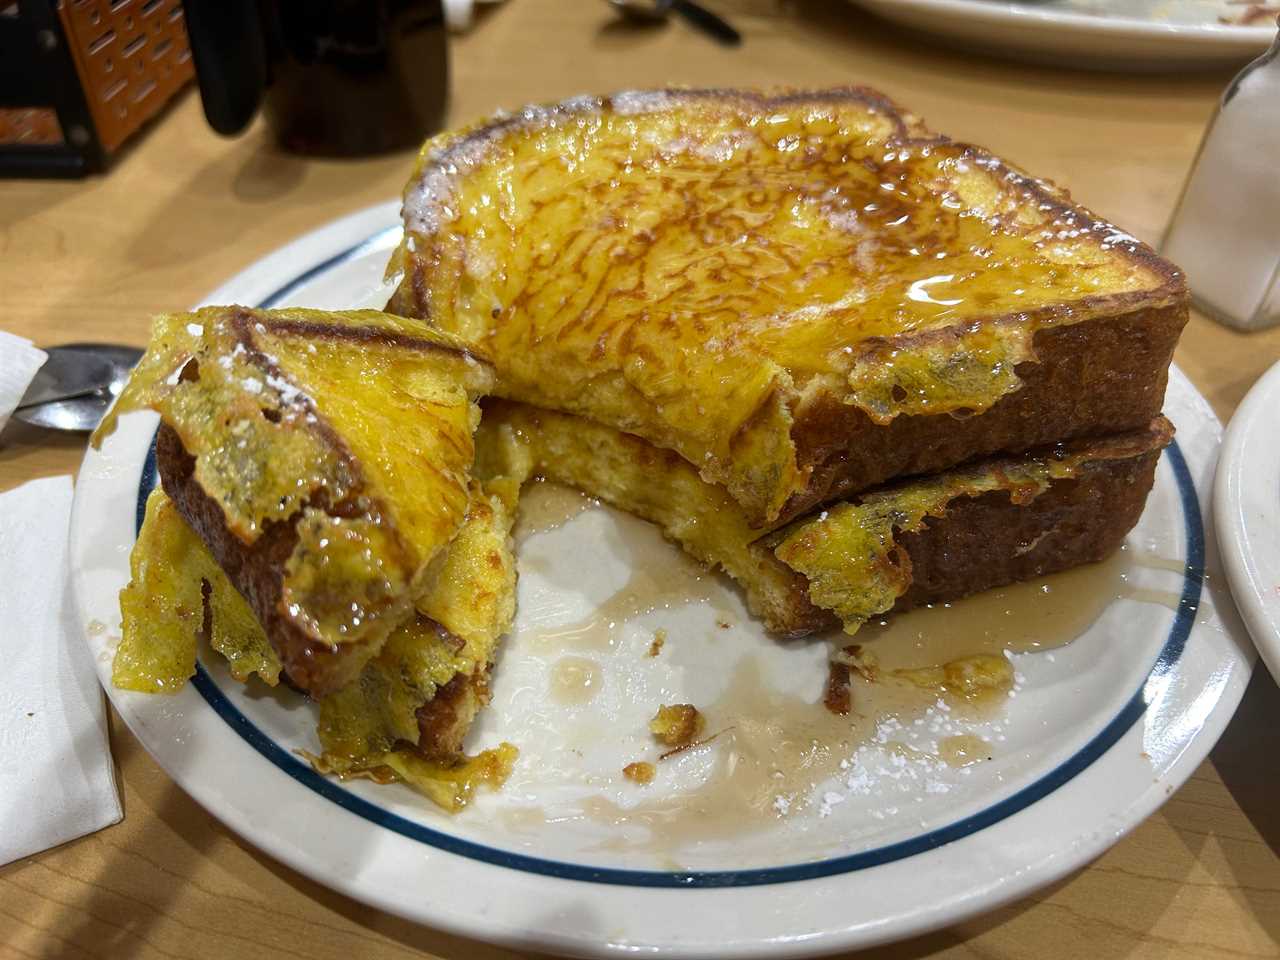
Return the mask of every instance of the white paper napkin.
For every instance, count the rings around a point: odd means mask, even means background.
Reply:
[[[32,345],[30,341],[0,330],[0,431],[4,428],[10,415],[21,399],[35,374],[47,359],[47,354]]]
[[[71,478],[64,476],[32,481],[0,496],[0,865],[41,851],[119,821],[122,815],[109,751],[103,697],[69,589],[68,536],[72,494]]]

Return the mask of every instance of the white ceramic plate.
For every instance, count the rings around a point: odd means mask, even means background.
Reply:
[[[1142,72],[1216,66],[1243,62],[1264,52],[1277,32],[1273,24],[1242,26],[1219,23],[1218,16],[1238,14],[1245,8],[1219,0],[1034,0],[1030,2],[1002,2],[998,0],[851,0],[879,16],[970,48],[1035,62],[1049,62],[1089,68]]]
[[[1225,569],[1236,601],[1262,657],[1274,677],[1280,680],[1280,363],[1276,364],[1254,385],[1231,420],[1223,444],[1221,466],[1215,483],[1214,509]]]
[[[1114,599],[1084,636],[1057,651],[1017,656],[1018,693],[988,719],[960,720],[936,708],[899,731],[881,730],[813,791],[788,780],[789,795],[763,815],[726,829],[715,805],[699,813],[749,726],[782,713],[823,717],[824,644],[779,644],[762,633],[728,583],[697,571],[642,522],[597,506],[522,542],[518,621],[497,668],[493,703],[474,732],[474,747],[510,739],[522,753],[507,787],[450,818],[399,786],[338,782],[315,775],[294,751],[315,747],[312,709],[291,694],[237,685],[212,657],[204,660],[194,681],[175,696],[134,695],[110,687],[110,662],[119,626],[117,603],[142,501],[152,481],[153,415],[131,414],[99,452],[89,451],[79,477],[72,535],[74,581],[90,646],[109,695],[132,731],[178,783],[236,832],[309,877],[384,910],[458,933],[508,944],[586,955],[639,951],[700,957],[804,955],[863,946],[935,929],[1026,894],[1091,860],[1159,806],[1209,752],[1237,706],[1251,670],[1251,647],[1203,571],[1216,563],[1204,513],[1220,438],[1220,425],[1197,392],[1175,370],[1166,406],[1180,433],[1160,462],[1156,486],[1130,544],[1135,554],[1159,559],[1134,569],[1125,599]],[[212,294],[211,301],[342,307],[383,303],[382,266],[397,237],[395,204],[387,204],[323,227],[256,264]],[[714,705],[730,685],[746,683],[757,707],[719,740],[661,765],[659,781],[644,789],[619,775],[624,764],[656,753],[644,727],[657,702]],[[577,706],[557,705],[547,691],[575,643],[600,692]],[[985,737],[992,759],[957,770],[936,759],[938,737],[957,730]],[[630,620],[618,614],[638,576],[669,600]],[[661,657],[643,655],[658,627],[669,635]]]

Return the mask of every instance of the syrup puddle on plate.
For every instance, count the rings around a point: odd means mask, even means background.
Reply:
[[[552,665],[549,694],[553,702],[567,706],[579,706],[590,702],[600,692],[603,682],[603,668],[595,661],[587,658],[574,656],[563,656]]]
[[[960,656],[1048,651],[1067,645],[1085,632],[1114,600],[1137,592],[1130,585],[1133,563],[1128,550],[1118,551],[1105,560],[1049,576],[994,589],[950,603],[934,604],[869,623],[847,641],[876,654],[883,669],[912,669],[942,663]]]
[[[518,546],[530,537],[555,530],[599,503],[572,487],[535,479],[525,484],[521,492],[513,538]]]
[[[664,759],[656,741],[637,751],[619,747],[615,786],[628,762],[654,763],[655,783],[597,792],[551,809],[514,803],[497,811],[505,825],[522,833],[551,824],[590,823],[609,828],[593,849],[618,853],[643,852],[667,862],[709,841],[729,841],[809,811],[823,817],[844,800],[869,791],[876,776],[915,776],[921,791],[946,791],[946,781],[998,756],[999,745],[979,733],[986,728],[1002,730],[1007,699],[1020,685],[1009,655],[1047,652],[1067,645],[1088,630],[1114,600],[1124,598],[1177,607],[1178,593],[1135,587],[1133,575],[1137,567],[1182,572],[1183,564],[1124,548],[1102,562],[870,622],[852,637],[839,633],[800,644],[828,644],[834,657],[855,664],[848,672],[848,710],[843,716],[823,707],[823,690],[780,692],[753,653],[726,660],[730,673],[720,695],[696,705],[707,722],[701,742]],[[574,706],[592,701],[634,650],[620,642],[628,625],[642,615],[693,605],[707,605],[723,623],[735,616],[727,592],[736,589],[663,540],[644,522],[619,514],[609,545],[625,563],[629,579],[580,620],[532,631],[520,638],[525,651],[549,662],[547,697],[554,703]],[[581,512],[591,501],[551,484],[541,484],[523,530],[548,530]],[[973,663],[990,667],[996,679],[972,689],[961,689],[947,679],[969,672]],[[673,645],[709,643],[727,632],[711,629],[705,637],[675,635],[658,660],[665,662]],[[584,718],[581,734],[597,741],[610,732]],[[587,775],[584,785],[603,782]],[[641,653],[637,661],[656,662]]]
[[[524,640],[537,653],[608,652],[615,647],[624,628],[638,617],[665,609],[696,604],[709,605],[724,623],[731,614],[726,594],[731,589],[724,579],[657,535],[656,528],[642,520],[614,512],[618,529],[610,534],[610,547],[625,559],[629,573],[627,581],[586,616],[572,622],[533,632]],[[517,543],[535,534],[555,530],[596,503],[571,488],[554,483],[538,482],[524,487],[515,534]],[[542,572],[536,558],[524,561]]]

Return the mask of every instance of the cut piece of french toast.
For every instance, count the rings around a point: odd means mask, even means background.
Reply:
[[[130,557],[130,581],[120,593],[121,639],[113,657],[112,682],[118,688],[150,693],[177,693],[195,672],[199,641],[203,636],[214,650],[226,657],[234,678],[245,683],[254,673],[269,686],[277,685],[282,666],[252,611],[162,489],[156,487],[147,498],[144,519]]]
[[[314,761],[320,770],[343,775],[401,779],[450,810],[463,805],[473,784],[459,773],[459,765],[491,781],[509,769],[517,751],[507,744],[470,759],[463,753],[463,742],[480,709],[489,702],[489,679],[501,638],[508,632],[515,612],[516,568],[510,536],[515,514],[514,487],[497,478],[487,486],[473,481],[471,503],[459,534],[432,566],[426,588],[416,603],[417,613],[394,631],[378,655],[368,663],[357,681],[321,700],[318,731],[322,752]]]
[[[1101,439],[1073,441],[1017,456],[984,460],[930,476],[897,482],[830,506],[763,536],[723,488],[703,481],[689,462],[640,438],[576,416],[490,398],[477,434],[476,473],[549,479],[566,484],[652,522],[699,560],[722,569],[743,586],[749,608],[775,633],[797,637],[841,623],[852,633],[867,619],[890,610],[946,600],[1102,559],[1119,546],[1141,514],[1161,449],[1172,440],[1172,427],[1162,416],[1141,429]]]
[[[1183,276],[1149,248],[1072,202],[1065,192],[1022,173],[980,148],[942,138],[873,90],[844,88],[771,94],[728,90],[669,90],[590,97],[516,111],[427,141],[403,197],[404,238],[387,271],[401,277],[388,309],[427,320],[494,357],[499,395],[596,419],[681,454],[705,480],[723,484],[755,527],[795,517],[814,505],[906,475],[930,474],[981,456],[1145,427],[1160,412],[1170,357],[1188,312]]]
[[[292,684],[319,697],[353,681],[423,594],[432,562],[457,533],[468,511],[474,428],[479,412],[472,400],[491,386],[492,368],[454,338],[418,323],[373,311],[254,310],[241,307],[216,307],[157,319],[150,346],[116,406],[116,414],[145,406],[159,412],[162,422],[157,441],[157,465],[164,491],[253,609]]]
[[[461,807],[479,783],[500,784],[516,755],[515,747],[505,744],[470,758],[463,753],[463,740],[488,696],[488,677],[514,613],[516,571],[510,543],[513,504],[473,483],[471,504],[461,530],[434,564],[417,611],[397,627],[356,681],[320,700],[317,732],[322,752],[311,760],[323,773],[401,780],[449,810]],[[246,683],[254,673],[269,686],[276,686],[282,667],[260,623],[198,535],[192,530],[162,488],[149,496],[144,520],[131,555],[131,580],[121,593],[122,635],[113,660],[113,683],[120,688],[152,693],[176,693],[194,673],[201,638],[226,659],[233,677]]]

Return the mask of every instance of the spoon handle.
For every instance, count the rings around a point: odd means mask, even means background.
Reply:
[[[737,47],[742,41],[741,34],[726,21],[711,11],[692,0],[671,0],[669,9],[681,15],[691,24],[699,28],[723,44]]]
[[[91,386],[54,393],[43,393],[38,398],[29,400],[25,399],[14,408],[15,412],[20,411],[47,404],[90,396],[100,395],[107,391],[106,386]]]

